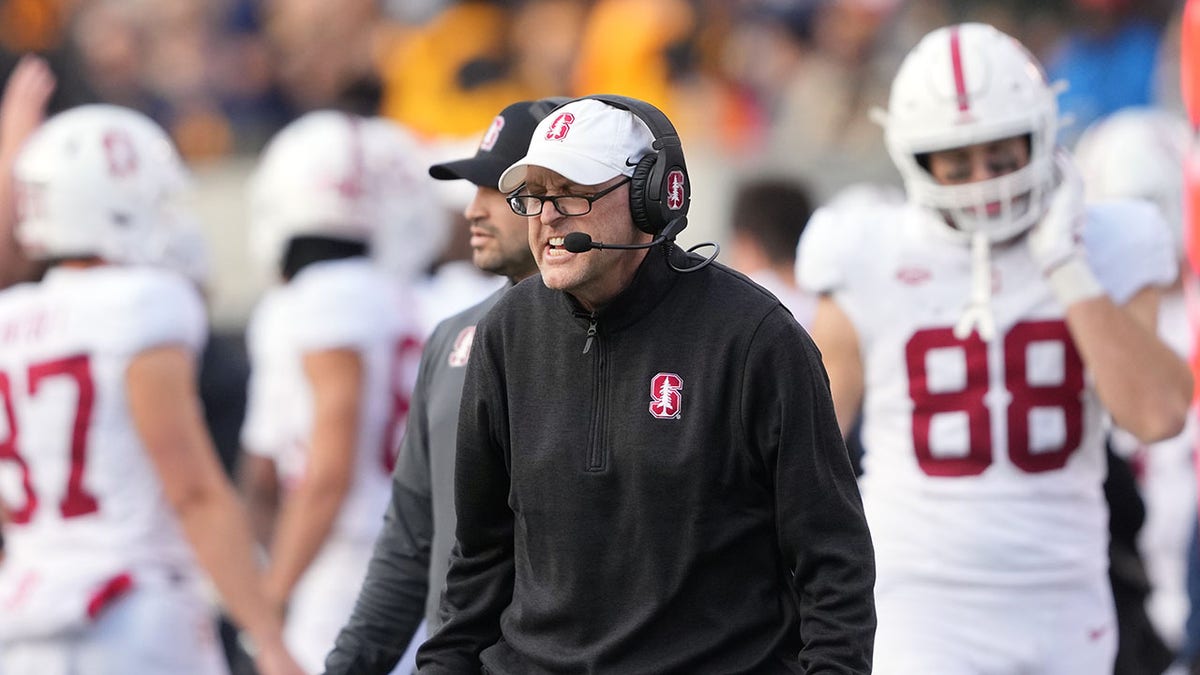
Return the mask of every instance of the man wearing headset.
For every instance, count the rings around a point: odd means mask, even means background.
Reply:
[[[819,354],[809,337],[777,299],[739,274],[676,248],[672,239],[684,226],[690,188],[678,137],[663,113],[639,100],[605,96],[580,98],[553,111],[536,127],[526,156],[505,171],[498,183],[516,213],[528,217],[529,241],[542,275],[513,287],[478,325],[460,411],[455,490],[458,525],[441,611],[445,622],[417,653],[422,673],[638,672],[869,672],[874,628],[872,550],[857,488],[837,423]]]

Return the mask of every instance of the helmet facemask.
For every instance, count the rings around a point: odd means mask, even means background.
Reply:
[[[1045,213],[1054,182],[1053,155],[1042,153],[1035,156],[1031,151],[1029,161],[1020,169],[989,179],[962,184],[946,185],[936,182],[920,157],[914,158],[920,171],[924,172],[925,179],[906,181],[906,186],[913,201],[937,213],[964,241],[977,233],[984,232],[991,243],[1007,241],[1028,229]]]
[[[963,24],[936,30],[925,37],[906,57],[893,83],[887,112],[875,111],[875,118],[884,126],[888,150],[902,176],[910,199],[938,214],[954,238],[965,243],[977,232],[984,232],[992,243],[1006,241],[1032,227],[1043,215],[1056,182],[1054,155],[1058,125],[1057,88],[1049,85],[1039,64],[1019,42],[985,24]],[[935,180],[920,158],[933,152],[971,146],[1019,136],[1029,139],[1029,162],[1018,170],[990,179],[966,184],[944,185]]]
[[[925,36],[906,56],[893,82],[887,112],[873,111],[884,128],[888,151],[902,176],[910,201],[935,213],[929,221],[954,240],[971,245],[972,279],[968,303],[954,333],[962,340],[975,329],[989,342],[997,333],[991,310],[991,245],[1013,239],[1036,224],[1045,213],[1058,180],[1054,157],[1058,126],[1057,87],[1048,84],[1042,66],[1018,41],[986,24],[967,23],[938,29]],[[1023,136],[1028,142],[1028,162],[1019,169],[989,179],[965,183],[941,184],[923,162],[929,153],[970,147]]]

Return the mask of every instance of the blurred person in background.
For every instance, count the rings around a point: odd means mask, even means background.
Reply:
[[[747,84],[758,98],[767,117],[767,132],[763,150],[764,160],[772,170],[798,176],[810,185],[819,203],[829,199],[837,190],[853,182],[895,182],[895,173],[884,152],[881,131],[867,117],[870,107],[884,102],[895,61],[888,47],[893,18],[900,3],[896,0],[763,0],[749,3],[727,50],[727,63],[736,79]]]
[[[380,109],[381,85],[373,54],[374,38],[381,19],[378,3],[373,0],[345,0],[334,3],[309,0],[276,0],[262,5],[262,27],[273,58],[273,68],[284,96],[295,109],[301,111],[330,108],[367,116],[376,114]]]
[[[450,224],[446,243],[435,261],[416,282],[415,289],[418,298],[422,322],[427,334],[431,334],[440,322],[475,305],[504,285],[503,278],[479,269],[473,262],[470,222],[463,214],[475,196],[474,186],[467,183],[460,184],[456,181],[437,181],[436,193]],[[439,163],[461,155],[466,151],[460,143],[440,144],[427,156],[429,163]],[[477,139],[470,147],[477,147]]]
[[[17,237],[27,257],[51,264],[42,281],[14,286],[0,293],[4,348],[0,352],[0,413],[6,417],[0,449],[0,497],[8,542],[7,557],[0,569],[0,671],[11,673],[226,673],[203,575],[215,585],[225,607],[256,647],[260,672],[295,675],[301,672],[283,647],[280,620],[263,591],[247,517],[224,474],[204,426],[195,380],[195,361],[207,331],[202,300],[194,285],[173,271],[155,269],[175,231],[189,222],[179,200],[187,179],[184,166],[164,131],[142,114],[110,105],[78,107],[49,119],[24,145],[13,169],[20,199]]]
[[[803,230],[812,214],[813,206],[807,188],[799,181],[783,178],[762,178],[744,182],[736,191],[731,216],[731,233],[729,265],[773,293],[789,310],[802,326],[810,327],[816,300],[798,286],[795,267],[797,247]]]
[[[1062,143],[1068,147],[1073,146],[1086,127],[1124,107],[1153,105],[1158,99],[1154,86],[1163,32],[1175,0],[1071,0],[1066,33],[1051,47],[1045,60],[1047,72],[1052,81],[1065,80],[1070,86],[1060,95],[1060,106],[1065,114],[1072,116],[1074,123],[1062,130]]]
[[[411,28],[386,45],[380,57],[384,88],[381,112],[422,134],[437,137],[471,137],[487,126],[496,111],[512,101],[559,94],[571,89],[570,75],[589,3],[579,0],[469,0],[449,4],[428,22]],[[528,40],[533,33],[543,39]]]
[[[800,268],[804,287],[820,295],[813,331],[828,371],[839,421],[846,432],[862,408],[864,456],[863,495],[878,561],[875,673],[1028,672],[1074,674],[1112,672],[1117,643],[1113,598],[1107,575],[1108,514],[1103,493],[1107,416],[1146,443],[1175,436],[1184,426],[1193,387],[1186,363],[1157,337],[1157,304],[1179,272],[1168,228],[1155,208],[1139,201],[1088,207],[1074,161],[1057,145],[1057,96],[1038,63],[1019,42],[983,23],[940,27],[919,41],[900,65],[882,121],[889,152],[905,179],[907,204],[818,211],[802,237]]]
[[[675,106],[674,87],[692,64],[686,58],[700,17],[696,3],[688,0],[596,0],[592,5],[577,46],[578,50],[571,91],[586,92],[617,92],[652,103],[673,119],[678,116]]]
[[[248,454],[242,460],[243,481],[259,536],[268,545],[267,594],[286,621],[284,638],[309,673],[317,673],[351,611],[387,506],[396,447],[405,424],[421,346],[421,335],[404,280],[425,262],[420,255],[430,222],[438,222],[425,177],[414,164],[415,143],[404,130],[388,121],[320,110],[303,116],[281,131],[266,147],[250,182],[250,244],[255,258],[283,282],[269,290],[256,306],[247,330],[251,372],[242,444]],[[407,275],[386,266],[408,266]]]
[[[139,3],[122,0],[92,0],[79,3],[71,18],[67,35],[69,47],[78,51],[82,75],[99,100],[136,109],[162,123],[168,106],[165,98],[151,88],[143,75],[144,62],[148,57],[149,25]],[[187,79],[187,73],[181,73],[181,77]]]
[[[440,323],[424,349],[412,405],[393,480],[392,499],[355,610],[326,661],[326,674],[367,675],[389,673],[424,618],[431,633],[440,626],[439,605],[454,537],[454,465],[459,409],[465,372],[477,323],[508,288],[538,271],[529,247],[526,219],[514,214],[497,186],[501,172],[524,155],[535,126],[549,110],[566,99],[517,102],[500,111],[484,135],[474,156],[431,166],[429,174],[439,180],[464,180],[474,187],[474,196],[464,210],[469,229],[473,263],[481,270],[506,278],[508,283],[484,301]]]
[[[1185,360],[1191,357],[1193,332],[1188,320],[1184,286],[1189,284],[1195,294],[1194,279],[1187,271],[1183,227],[1183,167],[1190,140],[1189,126],[1183,116],[1156,108],[1126,108],[1097,122],[1083,132],[1075,149],[1089,201],[1137,198],[1155,203],[1170,226],[1180,275],[1173,286],[1162,294],[1157,333]],[[1145,561],[1148,598],[1143,598],[1150,620],[1173,652],[1183,647],[1185,622],[1189,609],[1186,587],[1186,571],[1196,518],[1196,483],[1194,457],[1197,430],[1194,415],[1189,415],[1184,433],[1167,441],[1146,445],[1117,429],[1112,444],[1138,469],[1141,499],[1145,501],[1145,522],[1136,545]]]

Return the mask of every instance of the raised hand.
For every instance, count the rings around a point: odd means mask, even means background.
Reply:
[[[1083,258],[1082,230],[1085,218],[1084,186],[1081,176],[1071,157],[1065,150],[1060,149],[1056,152],[1055,160],[1059,181],[1045,215],[1031,230],[1028,236],[1028,245],[1031,253],[1045,277],[1069,260]]]
[[[47,105],[56,85],[56,79],[45,60],[35,55],[26,55],[21,58],[9,78],[0,102],[0,158],[12,158],[25,140],[45,119]]]
[[[1059,176],[1058,186],[1052,196],[1046,213],[1038,223],[1034,225],[1027,237],[1028,246],[1032,256],[1057,297],[1064,307],[1102,295],[1102,288],[1088,265],[1083,238],[1083,229],[1086,219],[1083,180],[1071,157],[1064,149],[1056,151],[1055,160]]]

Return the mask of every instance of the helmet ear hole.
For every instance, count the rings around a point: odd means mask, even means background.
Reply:
[[[662,229],[664,225],[656,207],[652,207],[647,191],[657,162],[658,155],[652,152],[641,158],[635,168],[630,181],[630,189],[629,194],[631,215],[634,224],[639,230],[656,236]]]

